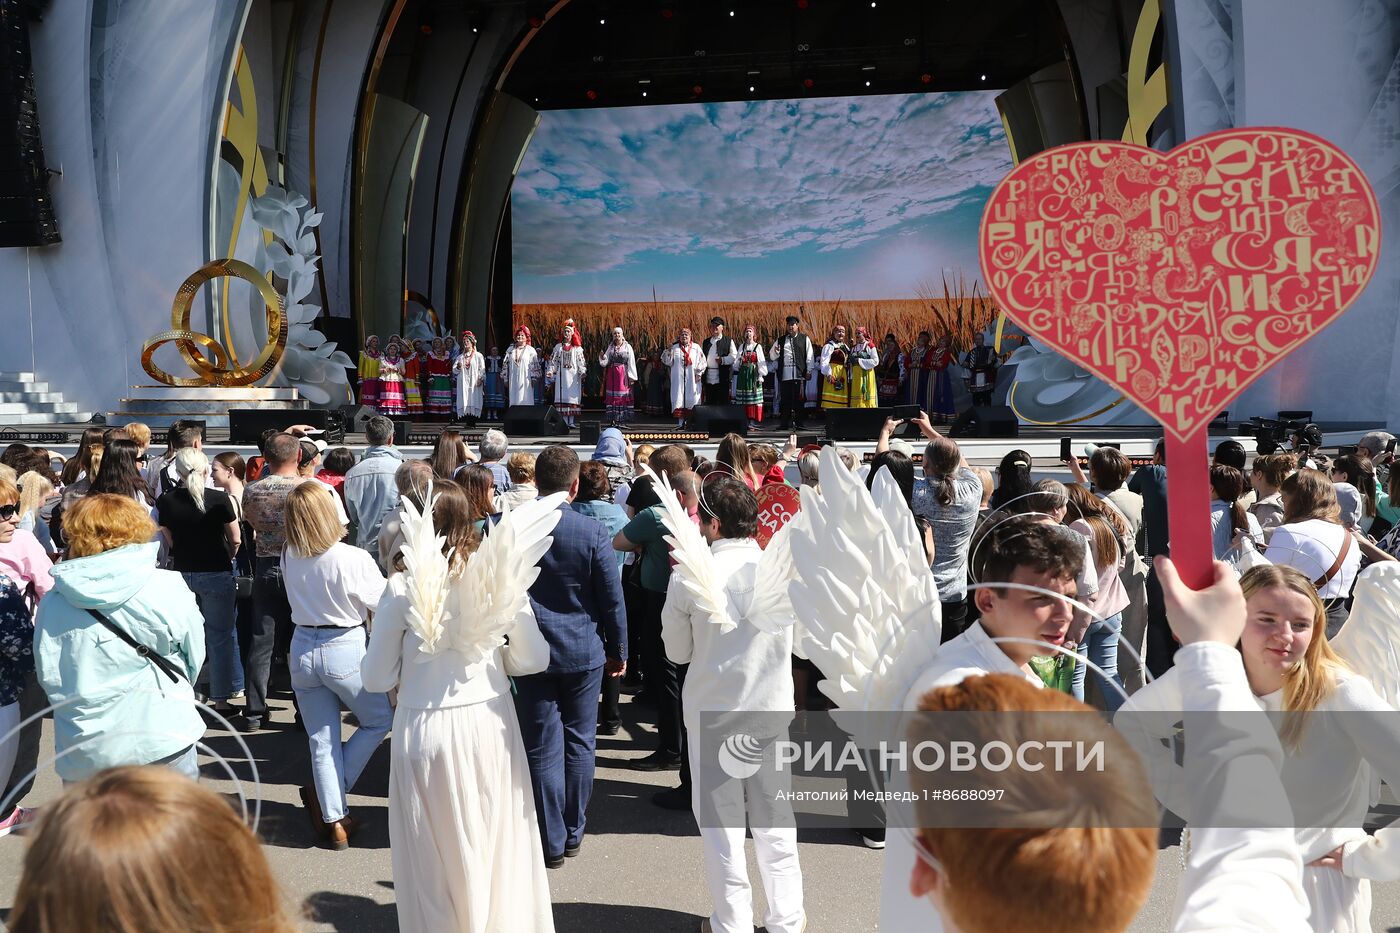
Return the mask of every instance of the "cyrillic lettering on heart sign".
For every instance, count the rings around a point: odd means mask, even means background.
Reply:
[[[1163,425],[1168,437],[1185,447],[1204,448],[1204,426],[1263,372],[1341,315],[1365,288],[1379,263],[1381,228],[1377,198],[1360,168],[1342,150],[1315,135],[1287,128],[1239,128],[1207,134],[1165,153],[1120,142],[1075,143],[1038,153],[1017,166],[994,190],[984,211],[979,254],[987,288],[1004,312],[1030,334],[1117,388]]]

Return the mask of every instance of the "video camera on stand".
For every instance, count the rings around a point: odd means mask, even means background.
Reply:
[[[1296,411],[1281,411],[1278,418],[1267,418],[1260,416],[1251,416],[1249,425],[1241,425],[1242,433],[1255,438],[1258,455],[1273,454],[1286,445],[1292,435],[1303,431],[1312,421],[1312,412]]]

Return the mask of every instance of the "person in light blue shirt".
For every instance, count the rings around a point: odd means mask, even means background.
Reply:
[[[395,476],[403,461],[402,454],[393,446],[394,424],[388,417],[376,416],[367,421],[365,433],[369,446],[359,462],[347,472],[342,489],[353,543],[378,559],[378,536],[386,511],[399,501]]]
[[[194,596],[179,573],[156,569],[159,545],[151,540],[156,531],[146,509],[127,496],[95,493],[78,500],[64,517],[70,558],[53,569],[54,587],[40,604],[35,622],[34,657],[38,682],[53,706],[57,773],[67,783],[80,781],[108,767],[133,764],[165,764],[193,778],[199,777],[195,746],[205,730],[191,684],[205,660],[204,622]],[[146,658],[92,614],[99,615],[151,654]]]

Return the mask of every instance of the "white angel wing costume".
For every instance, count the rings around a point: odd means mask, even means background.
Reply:
[[[729,610],[729,599],[719,579],[709,545],[679,500],[667,479],[658,475],[648,465],[642,465],[643,474],[650,477],[662,506],[662,522],[669,533],[664,539],[671,547],[676,564],[672,569],[672,578],[678,578],[691,594],[697,607],[709,615],[710,620],[724,632],[734,631],[738,623]],[[755,589],[752,601],[747,607],[735,607],[752,624],[765,633],[773,633],[795,622],[787,592],[787,584],[793,573],[790,551],[787,546],[787,528],[797,521],[796,517],[771,539],[756,569],[756,578],[760,585]]]
[[[1380,696],[1393,708],[1400,708],[1400,562],[1386,561],[1371,565],[1357,577],[1353,593],[1353,606],[1345,624],[1331,643],[1335,649],[1357,673],[1365,677]]]
[[[528,590],[539,574],[537,565],[552,543],[551,533],[559,520],[558,508],[567,496],[559,493],[504,510],[501,518],[457,575],[452,574],[450,556],[442,553],[443,538],[435,532],[432,515],[433,496],[430,485],[421,514],[407,497],[402,498],[404,543],[401,548],[405,564],[409,610],[406,624],[424,642],[418,658],[425,661],[451,649],[462,655],[470,665],[503,645],[516,615],[529,610]]]
[[[893,479],[882,469],[869,492],[841,462],[833,446],[820,453],[821,495],[804,486],[799,522],[795,519],[786,528],[794,571],[787,589],[799,621],[796,633],[802,653],[813,661],[827,677],[818,687],[843,710],[902,711],[905,696],[921,672],[930,665],[941,640],[941,604],[913,517]]]

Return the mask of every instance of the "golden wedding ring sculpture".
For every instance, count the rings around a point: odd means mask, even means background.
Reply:
[[[172,306],[172,328],[157,334],[144,342],[141,363],[146,372],[162,384],[178,387],[223,386],[249,386],[271,373],[279,366],[288,338],[288,325],[281,296],[258,270],[246,262],[226,258],[211,261],[194,272],[180,286]],[[202,286],[215,278],[239,278],[251,283],[259,290],[266,307],[267,340],[260,354],[248,366],[241,365],[232,349],[227,350],[213,338],[190,330],[190,316],[193,299]],[[183,359],[197,375],[193,378],[174,376],[154,364],[153,355],[159,347],[171,342],[175,343]]]

